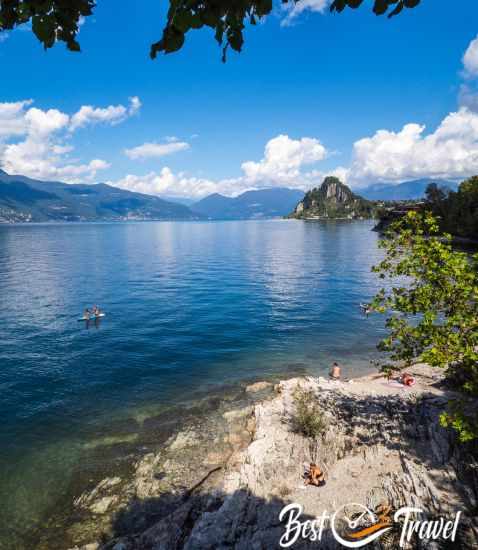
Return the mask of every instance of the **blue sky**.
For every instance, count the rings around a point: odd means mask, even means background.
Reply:
[[[449,0],[424,0],[420,6],[391,20],[374,16],[367,7],[337,15],[306,10],[286,26],[280,8],[261,25],[247,30],[245,49],[239,56],[231,52],[226,65],[220,62],[220,51],[207,28],[190,35],[182,52],[149,60],[149,44],[159,38],[164,21],[164,1],[144,0],[128,10],[125,3],[103,0],[81,29],[82,54],[69,53],[61,43],[46,53],[30,34],[18,29],[0,42],[0,59],[3,77],[0,96],[0,165],[7,170],[45,179],[61,179],[71,182],[105,181],[135,190],[173,196],[201,196],[214,191],[236,194],[246,189],[278,185],[307,188],[319,183],[326,173],[337,173],[355,188],[377,181],[395,182],[426,176],[459,179],[478,171],[478,117],[475,113],[475,81],[478,76],[478,42],[472,46],[478,32],[476,0],[461,0],[459,10],[451,11]],[[312,3],[318,10],[327,0]],[[84,105],[90,108],[73,118]],[[468,49],[466,67],[462,58]],[[22,100],[34,100],[19,106]]]

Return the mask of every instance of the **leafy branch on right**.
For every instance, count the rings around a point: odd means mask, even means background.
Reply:
[[[375,311],[389,314],[385,324],[389,334],[379,344],[379,349],[389,354],[391,363],[381,368],[389,373],[399,363],[408,366],[416,362],[425,362],[432,366],[444,369],[447,382],[460,393],[461,397],[451,401],[447,410],[441,417],[441,425],[454,427],[463,443],[478,438],[478,254],[471,255],[453,249],[450,234],[441,234],[438,219],[428,212],[410,212],[393,224],[379,245],[385,252],[385,257],[373,270],[382,279],[392,280],[392,285],[386,289],[382,289],[373,300],[372,307]]]

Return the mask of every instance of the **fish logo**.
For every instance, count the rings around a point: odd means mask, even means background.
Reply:
[[[345,547],[354,549],[363,547],[380,537],[393,528],[393,521],[390,516],[391,508],[385,505],[380,505],[375,512],[360,504],[352,503],[341,507],[334,513],[331,519],[331,529],[336,541]],[[340,529],[341,533],[339,533],[338,528],[339,522],[345,529]]]

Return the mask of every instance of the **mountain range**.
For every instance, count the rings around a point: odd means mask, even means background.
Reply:
[[[319,188],[309,191],[306,195],[303,191],[284,188],[272,188],[248,191],[232,198],[215,193],[195,202],[191,199],[180,199],[173,197],[160,197],[128,191],[105,184],[84,185],[80,184],[74,185],[57,182],[45,182],[18,175],[9,175],[0,169],[0,223],[60,221],[178,220],[204,220],[263,219],[288,216],[293,211],[295,216],[323,216],[327,210],[329,217],[368,217],[370,213],[368,201],[416,200],[422,198],[429,183],[435,181],[443,187],[456,190],[457,184],[450,181],[425,179],[410,181],[395,185],[378,183],[359,190],[360,195],[356,195],[339,181],[332,195],[323,197]],[[296,209],[305,209],[305,215]],[[326,190],[326,195],[332,191]]]
[[[133,192],[114,187],[103,183],[90,185],[80,184],[72,185],[54,181],[46,182],[19,175],[10,175],[0,169],[0,223],[60,221],[111,221],[134,220],[194,220],[215,219],[219,220],[272,218],[286,216],[304,196],[304,192],[285,188],[273,188],[246,192],[234,198],[213,194],[197,202],[191,200],[160,197]]]
[[[414,200],[418,200],[424,197],[427,186],[431,183],[436,183],[441,187],[456,191],[459,185],[455,182],[443,180],[422,179],[405,182],[393,185],[384,183],[378,183],[362,189],[356,190],[361,196],[369,200],[383,200],[387,201]]]
[[[186,206],[164,200],[158,197],[127,191],[105,184],[83,185],[74,185],[57,182],[44,182],[22,176],[10,175],[0,169],[0,223],[59,221],[104,221],[181,219],[185,220],[204,219],[201,215],[193,212]]]
[[[234,198],[224,196],[216,193],[209,196],[190,206],[191,210],[205,216],[210,219],[224,220],[233,219],[259,219],[281,217],[288,215],[296,206],[299,201],[305,196],[303,191],[277,187],[266,189],[248,191]]]

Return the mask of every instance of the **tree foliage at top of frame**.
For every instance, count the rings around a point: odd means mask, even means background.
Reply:
[[[213,29],[215,38],[222,49],[224,61],[229,48],[241,52],[244,42],[244,30],[247,23],[253,25],[272,12],[274,5],[273,0],[169,0],[167,20],[160,40],[151,45],[150,56],[154,59],[160,53],[171,53],[180,50],[184,44],[187,33],[204,27]],[[32,31],[46,49],[50,48],[57,42],[63,41],[71,51],[81,51],[77,36],[82,19],[91,16],[98,0],[0,0],[0,32],[14,29],[16,26],[30,22]],[[415,8],[421,0],[373,0],[372,11],[377,15],[387,14],[391,17],[397,15],[406,8]],[[331,12],[341,13],[345,8],[359,8],[365,0],[333,0],[330,7]],[[281,0],[281,4],[296,4],[304,0]]]

